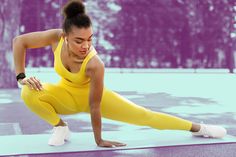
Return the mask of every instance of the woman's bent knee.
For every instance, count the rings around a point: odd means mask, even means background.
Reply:
[[[30,89],[27,85],[23,85],[25,86],[22,86],[21,93],[21,97],[24,101],[25,102],[30,100],[28,99],[32,99],[35,98],[36,95],[37,97],[38,91]]]

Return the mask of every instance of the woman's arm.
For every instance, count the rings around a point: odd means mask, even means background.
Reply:
[[[38,48],[47,46],[57,42],[59,40],[61,33],[62,35],[62,30],[60,29],[53,29],[51,30],[29,33],[18,36],[13,39],[13,53],[15,68],[15,72],[17,76],[20,73],[25,73],[25,63],[26,49],[29,48]],[[39,86],[39,82],[38,80],[34,78],[30,78],[29,80],[25,79],[22,84],[26,84],[28,81],[28,84],[31,88],[40,89]]]
[[[38,32],[34,32],[25,34],[18,36],[13,39],[13,51],[15,67],[15,71],[16,75],[22,72],[25,72],[25,55],[26,49],[31,48],[38,48],[47,46],[52,44],[59,40],[59,37],[62,32],[62,30],[60,29],[54,29],[45,31]]]
[[[102,127],[101,117],[100,104],[102,98],[104,83],[104,65],[103,63],[98,56],[96,56],[92,59],[91,59],[87,66],[88,67],[86,71],[87,76],[89,76],[91,80],[90,89],[89,101],[91,118],[92,124],[93,129],[94,133],[95,140],[98,146],[103,147],[111,147],[115,146],[118,147],[127,145],[119,142],[103,140],[101,135]]]
[[[87,75],[90,77],[91,81],[90,88],[89,101],[91,117],[91,120],[94,133],[94,137],[97,144],[102,140],[101,133],[101,126],[102,128],[101,119],[100,104],[102,96],[104,83],[103,85],[104,77],[104,65],[102,61],[96,56],[89,62],[89,66],[90,65],[87,69]]]

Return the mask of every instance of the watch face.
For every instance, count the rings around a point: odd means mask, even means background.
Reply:
[[[20,79],[24,79],[26,77],[24,73],[21,73],[16,76],[17,81]]]

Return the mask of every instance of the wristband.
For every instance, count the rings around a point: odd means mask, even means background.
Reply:
[[[24,79],[26,77],[25,73],[19,73],[16,77],[17,82],[19,79]]]

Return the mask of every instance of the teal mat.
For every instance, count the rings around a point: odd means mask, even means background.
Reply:
[[[228,135],[222,139],[213,139],[209,138],[193,137],[190,132],[182,131],[159,131],[152,129],[147,130],[135,131],[128,131],[124,132],[118,131],[103,131],[103,138],[109,140],[115,140],[126,143],[128,145],[124,147],[112,148],[105,148],[97,147],[94,141],[93,134],[92,132],[88,132],[72,133],[71,139],[65,145],[56,147],[47,145],[47,142],[51,134],[19,135],[5,136],[0,136],[0,156],[11,155],[39,154],[56,153],[77,152],[92,151],[113,150],[136,149],[140,148],[163,147],[170,146],[193,145],[211,144],[228,143],[236,143],[236,137]]]

